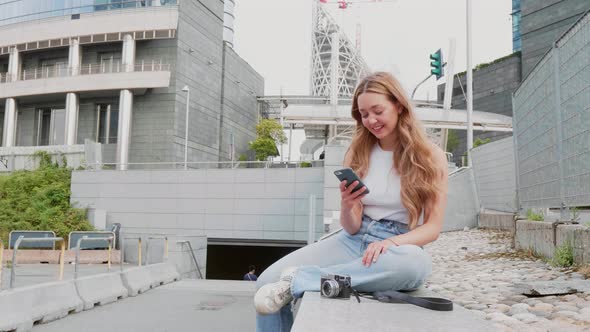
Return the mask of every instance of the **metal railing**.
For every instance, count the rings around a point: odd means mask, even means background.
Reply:
[[[54,17],[78,14],[126,9],[124,10],[136,9],[134,10],[151,7],[176,6],[181,0],[167,0],[162,4],[162,0],[131,0],[129,1],[124,1],[101,4],[97,4],[81,6],[73,6],[65,8],[43,11],[15,16],[0,19],[0,26],[23,22],[39,20]],[[11,2],[0,5],[0,10],[4,9],[4,6],[11,4],[9,3]],[[29,0],[32,1],[39,1],[37,0]]]
[[[78,67],[71,67],[64,64],[58,64],[36,68],[22,70],[19,75],[17,80],[31,80],[86,75],[109,74],[116,73],[139,72],[147,72],[170,71],[172,65],[161,62],[163,60],[142,60],[132,64],[124,64],[120,61],[99,63],[83,64]],[[12,82],[12,75],[6,73],[0,75],[0,83],[7,83]]]
[[[21,235],[17,240],[14,246],[13,252],[11,273],[9,286],[11,290],[14,286],[14,282],[16,275],[15,271],[17,266],[17,253],[21,242],[36,242],[49,241],[47,240],[54,241],[61,241],[61,252],[59,262],[60,267],[59,268],[59,281],[63,280],[64,265],[65,251],[65,242],[62,237],[44,238],[26,238]]]
[[[108,241],[108,270],[110,273],[111,269],[111,250],[114,237],[113,236],[101,238],[90,238],[87,236],[82,236],[84,237],[78,239],[76,247],[75,263],[74,272],[74,279],[77,279],[78,275],[79,257],[81,242],[84,241]]]
[[[39,238],[43,237],[48,239],[47,242],[51,241],[50,238],[55,238],[56,235],[54,231],[40,231],[18,230],[14,230],[9,233],[9,238],[8,249],[11,249],[22,234],[24,238]],[[44,246],[30,247],[28,248],[35,248],[39,249],[44,248],[49,248],[53,250],[55,249],[55,243],[53,240],[51,247],[47,246],[43,247]],[[33,235],[31,236],[25,236],[25,234]],[[16,239],[12,236],[17,235]],[[43,241],[36,241],[39,242],[45,242]]]
[[[2,289],[2,279],[3,261],[3,257],[4,245],[2,239],[0,239],[0,292]]]
[[[125,237],[127,238],[120,237],[121,241],[121,270],[123,270],[124,248],[125,250],[124,246],[123,239],[130,240],[138,240],[138,266],[142,266],[142,240],[141,236],[139,237]]]
[[[299,168],[320,167],[324,166],[324,160],[315,160],[313,161],[296,161],[289,162],[271,161],[243,161],[211,162],[187,162],[188,167],[191,169],[226,169],[249,168]],[[91,170],[104,169],[115,169],[120,165],[135,166],[139,169],[183,169],[184,165],[184,162],[139,162],[135,163],[82,163],[81,166]]]
[[[195,255],[191,244],[190,241],[177,241],[176,243],[181,245],[182,246],[183,244],[187,244],[197,271],[200,278],[201,279],[203,279],[202,273]],[[191,271],[190,271],[186,273],[193,272]]]
[[[146,245],[146,265],[147,265],[151,264],[149,262],[150,252],[149,250],[150,240],[157,239],[164,239],[165,241],[164,254],[164,261],[167,261],[168,257],[168,237],[166,236],[151,236],[147,238]]]

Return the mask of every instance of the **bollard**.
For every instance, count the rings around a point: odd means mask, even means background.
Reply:
[[[59,281],[63,280],[64,270],[65,252],[65,241],[62,241],[61,244],[60,262]]]
[[[138,266],[142,266],[142,252],[141,237],[139,237],[138,240]]]

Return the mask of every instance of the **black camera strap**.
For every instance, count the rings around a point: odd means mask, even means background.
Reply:
[[[433,297],[415,297],[405,293],[393,290],[389,290],[387,291],[379,291],[373,293],[374,298],[381,302],[394,303],[407,303],[433,310],[440,311],[453,311],[453,305],[452,301],[446,299]]]

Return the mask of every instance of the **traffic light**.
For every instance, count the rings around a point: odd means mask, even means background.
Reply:
[[[430,64],[431,68],[431,74],[436,76],[437,80],[441,78],[444,74],[443,69],[443,59],[441,49],[438,49],[436,52],[430,55],[430,59],[433,60]]]

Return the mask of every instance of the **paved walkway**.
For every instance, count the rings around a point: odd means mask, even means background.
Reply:
[[[151,332],[216,331],[255,331],[255,314],[252,302],[254,291],[255,283],[244,281],[190,280],[183,280],[150,290],[145,293],[135,297],[131,297],[103,306],[96,307],[91,310],[69,315],[61,320],[35,326],[32,332],[54,332],[73,331],[96,332],[142,332],[147,331]]]
[[[425,248],[433,257],[433,273],[427,283],[427,287],[482,316],[494,322],[499,331],[590,331],[590,294],[581,293],[562,296],[552,296],[532,298],[517,294],[511,285],[527,281],[583,279],[582,275],[576,272],[552,267],[541,260],[523,254],[519,254],[510,248],[511,238],[508,232],[475,229],[475,230],[442,233],[438,240]]]

